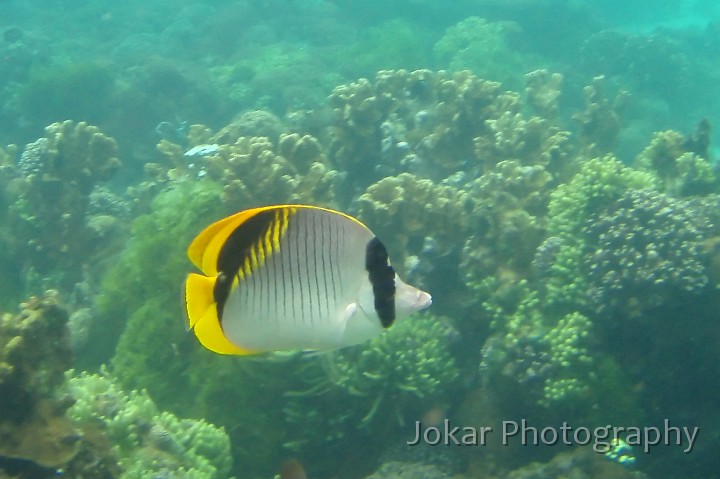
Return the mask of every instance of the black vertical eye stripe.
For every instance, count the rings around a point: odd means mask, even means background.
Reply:
[[[368,276],[373,289],[374,301],[374,306],[383,327],[387,328],[395,321],[395,271],[389,263],[387,250],[377,237],[375,237],[368,242],[366,249],[366,269],[368,272]]]

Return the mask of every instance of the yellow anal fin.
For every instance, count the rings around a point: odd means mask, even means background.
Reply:
[[[222,354],[247,355],[256,352],[239,347],[229,341],[223,333],[217,313],[217,306],[214,300],[213,293],[216,278],[203,276],[192,272],[186,279],[184,290],[184,299],[186,320],[188,329],[192,329],[202,345],[211,351]]]

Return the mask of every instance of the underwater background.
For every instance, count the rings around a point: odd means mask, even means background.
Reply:
[[[720,478],[720,174],[715,126],[720,110],[720,8],[714,1],[584,0],[278,0],[152,1],[0,0],[0,312],[0,478],[274,478],[288,458],[294,458],[309,479],[354,478]],[[400,276],[433,295],[433,307],[398,324],[372,342],[322,355],[283,353],[246,357],[218,356],[204,349],[184,328],[180,286],[192,267],[184,251],[196,234],[213,221],[248,207],[293,202],[335,208],[358,217],[382,239]],[[523,421],[537,429],[656,428],[665,435],[637,442],[627,431],[601,451],[593,443],[501,444],[502,423]],[[453,426],[494,429],[484,445],[411,445],[417,420],[441,432]],[[667,427],[699,428],[693,445]]]

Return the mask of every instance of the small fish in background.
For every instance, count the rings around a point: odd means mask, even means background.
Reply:
[[[275,205],[242,211],[210,225],[197,236],[188,249],[188,257],[204,274],[190,273],[186,280],[183,295],[187,324],[205,348],[217,353],[243,355],[282,350],[330,350],[360,343],[378,335],[397,320],[429,306],[432,302],[429,294],[406,284],[399,278],[390,264],[385,247],[366,226],[356,219],[337,211],[307,205]]]
[[[448,419],[447,410],[447,405],[436,405],[427,410],[421,417],[421,422],[424,427],[439,427],[443,425],[445,420]]]
[[[283,461],[280,469],[280,473],[277,477],[280,479],[308,479],[300,463],[297,460],[291,459]]]

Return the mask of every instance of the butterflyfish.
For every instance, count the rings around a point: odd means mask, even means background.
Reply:
[[[374,234],[359,220],[338,211],[308,205],[274,205],[245,210],[211,224],[194,239],[188,250],[189,259],[203,274],[190,273],[185,281],[183,296],[187,324],[204,347],[217,353],[242,355],[285,350],[330,350],[360,343],[378,335],[397,320],[431,305],[431,295],[403,282],[391,266],[386,248]]]

